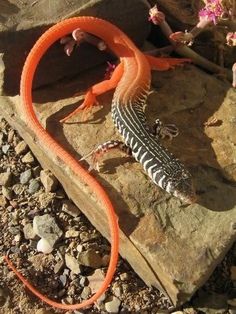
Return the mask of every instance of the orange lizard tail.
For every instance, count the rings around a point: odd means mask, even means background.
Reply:
[[[43,295],[26,280],[17,270],[13,265],[9,258],[5,256],[5,260],[10,268],[31,292],[43,301],[52,306],[60,309],[69,310],[74,310],[86,307],[92,304],[105,292],[111,281],[115,272],[118,258],[119,234],[118,220],[115,213],[112,203],[104,190],[98,182],[79,164],[77,160],[61,147],[43,128],[38,120],[33,108],[32,99],[32,83],[35,71],[40,60],[49,47],[57,40],[71,32],[75,29],[79,27],[98,36],[102,36],[105,41],[111,41],[116,35],[124,34],[117,28],[108,22],[92,17],[80,17],[69,19],[61,22],[47,30],[38,40],[30,52],[26,60],[23,70],[21,80],[21,91],[22,105],[21,109],[25,117],[25,121],[35,135],[36,135],[37,143],[48,150],[50,147],[50,152],[54,154],[68,166],[74,173],[78,175],[83,182],[88,185],[101,202],[105,209],[108,219],[111,235],[111,256],[110,261],[105,279],[98,291],[90,298],[79,304],[69,305],[56,302]]]

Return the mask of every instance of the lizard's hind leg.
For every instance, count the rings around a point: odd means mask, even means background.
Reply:
[[[100,170],[99,159],[106,153],[114,149],[117,149],[131,156],[132,154],[132,152],[130,148],[125,144],[121,141],[117,140],[110,140],[100,145],[89,153],[80,159],[80,161],[84,160],[90,157],[91,156],[92,157],[92,161],[90,165],[89,170],[90,171],[93,169],[97,170],[99,172]]]
[[[178,65],[184,65],[182,64],[187,63],[191,62],[191,60],[186,58],[175,58],[167,57],[169,58],[163,57],[156,57],[149,55],[145,54],[145,56],[152,70],[162,71],[166,71],[173,68]]]
[[[105,80],[94,85],[90,88],[89,89],[85,95],[84,101],[83,102],[80,106],[67,116],[59,121],[62,123],[65,122],[70,118],[79,112],[83,110],[83,120],[86,120],[86,116],[91,108],[95,105],[98,104],[96,97],[106,92],[115,88],[119,82],[123,74],[123,63],[121,62],[115,69],[111,76],[111,78],[107,80]]]

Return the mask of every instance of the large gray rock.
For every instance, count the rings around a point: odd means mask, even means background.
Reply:
[[[144,0],[89,0],[91,1],[77,0],[68,2],[63,0],[49,0],[29,1],[5,0],[0,2],[0,92],[10,95],[14,95],[19,93],[19,86],[20,76],[25,59],[31,48],[42,33],[53,24],[68,17],[86,15],[101,17],[110,21],[118,26],[140,45],[142,44],[147,35],[149,30],[148,15],[148,3]],[[94,47],[88,45],[84,45],[69,58],[65,54],[61,45],[57,42],[49,50],[37,72],[35,86],[44,85],[64,77],[71,76],[76,74],[108,59],[108,55],[99,51]]]

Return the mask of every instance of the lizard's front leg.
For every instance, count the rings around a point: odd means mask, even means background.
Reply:
[[[96,97],[106,92],[115,88],[120,80],[123,74],[124,67],[123,66],[123,62],[121,62],[114,70],[110,78],[111,79],[105,80],[94,85],[90,88],[89,89],[85,95],[84,101],[83,102],[80,106],[67,116],[59,121],[63,123],[73,116],[79,112],[79,111],[84,110],[83,114],[83,118],[86,118],[85,117],[88,112],[94,105],[98,104],[98,100],[97,102]]]
[[[179,129],[173,124],[164,124],[158,119],[157,118],[153,127],[153,134],[158,138],[162,139],[167,138],[170,140],[171,140],[179,134]]]
[[[170,69],[174,67],[174,66],[181,65],[186,62],[190,62],[192,60],[181,58],[171,58],[155,57],[145,54],[145,56],[152,70],[163,71],[169,70]],[[153,127],[153,134],[158,137],[156,138],[164,139],[162,138],[167,138],[171,140],[175,137],[178,136],[179,132],[178,128],[173,124],[164,124],[158,119],[157,118]]]

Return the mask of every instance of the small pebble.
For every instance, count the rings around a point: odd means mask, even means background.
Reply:
[[[26,153],[28,149],[28,145],[23,141],[22,141],[20,142],[19,142],[15,148],[16,155],[20,155]]]
[[[14,237],[14,241],[16,242],[20,242],[21,240],[21,234],[20,233],[18,234]]]
[[[120,297],[122,296],[122,287],[120,285],[119,280],[117,283],[116,281],[113,285],[112,290],[114,295],[119,298]]]
[[[60,239],[63,234],[62,230],[58,227],[57,223],[54,217],[53,217],[48,214],[44,214],[46,215],[39,216],[35,216],[33,220],[33,229],[36,234],[40,237],[44,239],[49,243],[52,248],[56,242]]]
[[[4,173],[0,173],[0,185],[3,186],[8,187],[10,184],[12,179],[12,175],[11,172],[2,172]]]
[[[93,249],[89,249],[80,253],[79,254],[78,259],[81,264],[85,266],[91,267],[96,269],[97,268],[101,267],[103,264],[101,256],[94,250]]]
[[[78,244],[76,248],[77,252],[79,252],[79,253],[83,251],[83,246],[84,245]]]
[[[5,197],[2,195],[0,195],[0,207],[5,207],[7,205],[7,201]]]
[[[13,185],[12,189],[16,195],[21,195],[24,191],[24,187],[20,184],[17,184]]]
[[[65,299],[66,303],[70,304],[74,304],[72,303],[74,302],[72,297],[68,296],[70,297],[68,297]]]
[[[12,220],[10,224],[9,225],[18,227],[20,225],[19,220],[19,213],[17,212],[13,213],[12,214]],[[16,214],[16,215],[13,214],[17,213]]]
[[[9,150],[10,146],[9,144],[6,144],[2,146],[2,152],[5,154],[7,154],[8,150]]]
[[[40,253],[41,252],[45,254],[48,254],[52,252],[53,251],[53,247],[48,243],[48,241],[42,238],[42,239],[39,240],[37,245],[37,249]]]
[[[71,229],[67,231],[66,230],[65,237],[66,238],[77,238],[79,236],[80,232],[77,230]]]
[[[45,192],[41,193],[39,196],[39,200],[40,206],[45,208],[51,205],[52,202],[55,197],[55,193]]]
[[[70,270],[67,268],[65,268],[63,272],[64,275],[69,276]]]
[[[65,254],[65,262],[67,267],[76,274],[80,274],[81,272],[81,266],[78,260],[69,254]]]
[[[33,229],[33,225],[31,223],[27,223],[24,227],[23,230],[25,239],[34,239],[36,236],[36,234]]]
[[[58,183],[58,181],[56,177],[52,174],[50,170],[46,169],[47,170],[41,170],[40,175],[40,179],[44,187],[46,192],[53,192],[57,189]]]
[[[27,153],[27,154],[22,157],[22,162],[28,164],[33,164],[35,161],[33,154],[30,152]]]
[[[110,301],[106,302],[105,304],[105,308],[108,313],[119,313],[119,309],[121,302],[117,297],[113,296]]]
[[[63,274],[62,275],[61,274],[59,278],[64,288],[66,286],[67,282],[67,276]]]
[[[91,240],[90,234],[88,232],[84,231],[82,232],[81,232],[79,236],[81,241],[84,243],[85,242],[89,242],[87,241]]]
[[[81,213],[81,212],[78,208],[78,207],[74,205],[71,201],[67,200],[63,202],[62,207],[62,211],[72,216],[72,217],[76,217],[80,215]]]
[[[11,201],[13,197],[13,193],[11,189],[4,186],[2,188],[2,193],[5,198],[10,201],[10,199]]]
[[[121,273],[120,275],[120,279],[123,281],[129,280],[129,276],[128,273]]]
[[[21,184],[25,184],[29,182],[32,177],[32,173],[31,169],[29,169],[27,170],[22,173],[21,172],[20,178],[20,182]]]
[[[92,293],[96,293],[96,292],[100,287],[104,280],[105,276],[102,270],[100,269],[96,269],[91,275],[87,277]]]
[[[40,187],[40,182],[39,184],[38,180],[34,179],[31,179],[30,182],[28,190],[29,193],[32,194],[37,193],[35,192],[39,191]]]
[[[10,200],[10,204],[13,208],[17,209],[15,208],[18,208],[18,202],[13,200]]]
[[[91,294],[91,290],[90,287],[86,286],[85,286],[82,291],[81,294],[81,298],[85,300],[88,299]]]
[[[88,284],[88,278],[83,276],[83,278],[82,276],[79,282],[82,287],[89,285]]]

